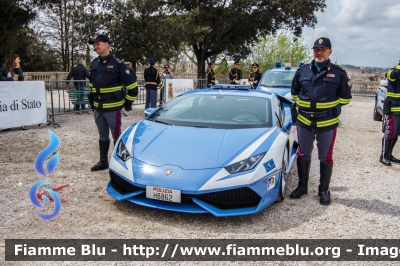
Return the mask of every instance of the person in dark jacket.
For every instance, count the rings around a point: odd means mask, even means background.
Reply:
[[[239,61],[235,61],[235,67],[231,69],[230,70],[229,74],[229,78],[231,82],[231,84],[240,84],[240,80],[242,79],[242,72],[240,68],[240,63]]]
[[[16,54],[10,54],[7,58],[5,64],[1,67],[0,72],[0,81],[24,81],[24,78],[22,70],[20,66],[20,61],[21,61],[18,55]]]
[[[249,74],[249,79],[248,79],[251,85],[252,89],[256,89],[256,88],[258,84],[261,79],[262,75],[259,70],[259,65],[257,63],[253,63],[252,67],[254,71]]]
[[[89,72],[86,67],[84,60],[80,60],[77,65],[77,66],[72,69],[68,75],[66,80],[71,80],[71,77],[72,78],[77,81],[74,82],[75,88],[81,92],[78,96],[78,101],[82,101],[84,96],[84,89],[86,84],[85,80],[90,78]],[[79,104],[75,105],[74,110],[75,111],[79,110]],[[86,109],[85,104],[81,105],[82,110]],[[66,82],[66,88],[68,88],[70,82]]]
[[[382,139],[382,152],[379,161],[386,166],[390,166],[391,162],[400,163],[400,159],[398,159],[392,155],[393,149],[400,135],[400,61],[397,66],[390,69],[385,75],[388,79],[387,96],[383,108],[387,125],[386,126],[386,130]]]
[[[333,166],[332,154],[341,112],[341,106],[350,103],[352,97],[349,85],[349,79],[344,69],[331,63],[329,57],[332,53],[330,39],[322,37],[315,41],[313,49],[314,60],[309,64],[304,65],[298,69],[292,81],[291,93],[296,103],[298,109],[297,122],[298,145],[299,145],[297,162],[298,176],[298,187],[290,194],[290,198],[297,199],[303,195],[308,193],[308,184],[311,161],[311,154],[313,149],[314,141],[317,140],[318,154],[318,158],[320,161],[320,184],[318,190],[321,205],[329,205],[331,202],[329,186],[331,178]]]
[[[214,86],[216,82],[215,73],[216,64],[215,61],[211,61],[213,62],[210,62],[210,67],[208,72],[207,73],[207,87],[210,88],[211,88],[213,84]]]
[[[146,84],[145,83],[146,92],[146,96],[145,109],[149,108],[150,107],[157,107],[157,88],[161,81],[160,76],[158,70],[154,67],[157,62],[157,57],[153,56],[151,56],[148,61],[149,61],[150,66],[144,70],[144,77]]]
[[[123,107],[127,111],[132,111],[132,104],[138,93],[138,84],[136,78],[136,73],[132,73],[121,60],[110,53],[110,41],[107,35],[98,35],[95,40],[90,40],[88,44],[93,44],[95,51],[99,56],[92,61],[90,71],[90,81],[91,93],[89,99],[92,109],[94,109],[94,118],[98,129],[99,135],[100,161],[90,169],[96,171],[107,169],[109,167],[108,160],[108,153],[110,142],[109,134],[111,133],[115,144],[121,134],[121,110]]]

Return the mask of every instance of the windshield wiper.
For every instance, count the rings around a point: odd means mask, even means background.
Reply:
[[[262,86],[272,88],[291,88],[291,86],[278,86],[272,85],[260,84],[260,86]]]
[[[210,128],[210,126],[200,125],[195,125],[192,127],[205,128]]]
[[[148,120],[160,123],[168,125],[172,125],[172,124],[159,120],[155,118],[148,118],[150,119],[146,119]]]

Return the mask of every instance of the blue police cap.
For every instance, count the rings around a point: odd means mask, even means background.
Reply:
[[[97,35],[95,39],[89,40],[88,44],[89,42],[89,44],[93,44],[97,42],[105,42],[110,43],[110,41],[107,35],[99,34],[101,35]]]
[[[320,37],[322,38],[318,38],[314,43],[314,47],[313,45],[312,49],[319,47],[324,48],[331,49],[331,44],[330,39],[325,37]]]
[[[149,63],[151,64],[155,64],[158,60],[156,56],[150,56],[148,60]]]

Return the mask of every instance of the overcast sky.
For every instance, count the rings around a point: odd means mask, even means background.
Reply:
[[[385,67],[391,67],[398,64],[400,56],[400,0],[326,0],[326,6],[324,13],[318,12],[317,14],[318,22],[314,29],[305,27],[302,37],[307,45],[311,48],[315,40],[320,37],[327,37],[331,39],[333,52],[331,56],[331,61],[340,64],[348,64],[358,66]]]

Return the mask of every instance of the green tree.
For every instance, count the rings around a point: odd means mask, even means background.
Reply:
[[[52,4],[55,0],[0,0],[0,59],[3,63],[8,53],[14,53],[19,45],[18,41],[19,39],[18,35],[19,35],[21,31],[23,32],[28,25],[37,15],[37,10],[44,7]]]
[[[302,39],[297,39],[293,42],[293,37],[287,32],[282,31],[276,36],[269,35],[262,38],[260,42],[256,44],[251,48],[252,52],[246,60],[242,61],[242,69],[245,73],[249,73],[252,71],[251,66],[254,62],[259,64],[259,68],[262,72],[274,66],[277,61],[283,62],[281,64],[289,63],[293,66],[298,66],[299,62],[309,62],[312,58],[309,53],[309,49],[306,45],[302,43]]]
[[[219,64],[217,66],[215,70],[215,74],[222,74],[227,75],[229,74],[229,70],[228,63],[226,59],[227,58],[223,58]]]
[[[169,60],[177,56],[182,46],[182,27],[181,18],[175,15],[167,14],[166,8],[160,5],[160,1],[156,0],[131,0],[123,1],[117,0],[112,7],[111,13],[112,17],[109,27],[109,32],[113,45],[113,54],[132,63],[135,68],[137,63],[146,64],[148,59],[151,55],[157,56],[159,60],[162,58]]]
[[[17,37],[17,33],[33,19],[36,15],[33,9],[33,7],[24,2],[13,0],[0,0],[0,51],[2,54],[2,59],[4,59],[8,53],[14,52],[18,45]]]
[[[92,46],[88,44],[88,41],[94,37],[96,32],[100,26],[102,22],[100,15],[98,11],[100,4],[98,0],[81,0],[77,7],[73,11],[73,16],[75,21],[73,25],[73,34],[71,34],[72,41],[76,44],[73,54],[81,55],[84,51],[85,60],[87,65],[90,66],[91,60],[91,56]],[[72,57],[72,65],[74,66],[77,62],[83,58]]]
[[[43,40],[40,35],[31,28],[25,27],[19,31],[17,38],[18,46],[15,51],[19,55],[21,60],[21,64],[23,71],[27,72],[32,71],[54,71],[61,70],[61,65],[58,61],[56,52]]]
[[[51,5],[47,5],[42,14],[41,19],[38,23],[43,29],[42,33],[51,47],[56,50],[61,61],[63,71],[69,71],[81,59],[86,58],[86,62],[90,62],[90,53],[91,49],[88,44],[88,40],[94,37],[96,31],[101,23],[98,12],[96,12],[100,7],[102,0],[52,0],[55,2]]]
[[[208,58],[217,56],[224,53],[228,59],[237,60],[245,58],[251,53],[250,46],[256,42],[261,37],[270,34],[274,34],[280,29],[287,29],[292,31],[295,36],[301,36],[303,26],[313,27],[318,22],[314,13],[318,11],[322,11],[326,7],[325,0],[276,0],[272,1],[262,0],[251,0],[231,1],[209,0],[204,1],[190,0],[166,0],[167,3],[174,6],[177,13],[183,15],[185,28],[185,38],[192,47],[197,60],[198,68],[198,77],[205,78],[205,63]]]

